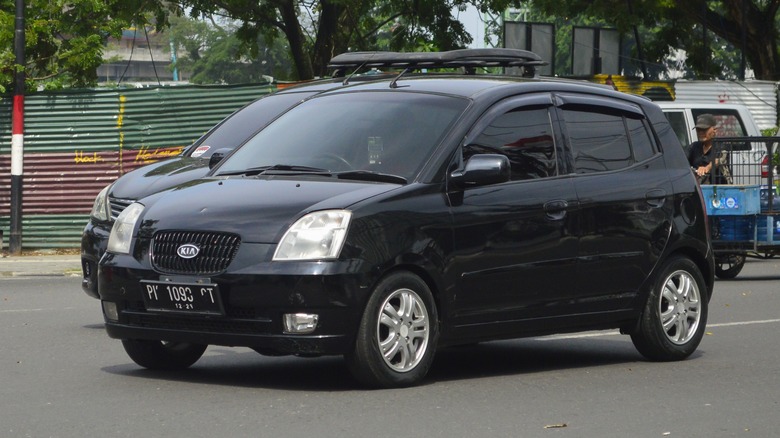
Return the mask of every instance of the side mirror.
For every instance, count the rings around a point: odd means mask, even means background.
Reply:
[[[451,180],[457,187],[462,188],[469,186],[480,186],[508,182],[511,178],[511,166],[509,160],[506,156],[498,154],[479,154],[473,156],[467,161],[463,170],[453,172],[450,176]]]
[[[209,169],[212,169],[233,150],[229,148],[223,148],[217,150],[210,156],[209,163]]]

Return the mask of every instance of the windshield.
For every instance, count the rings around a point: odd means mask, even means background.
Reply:
[[[361,171],[395,175],[412,180],[427,160],[447,130],[467,106],[467,99],[409,92],[379,92],[347,93],[316,97],[299,105],[266,127],[222,163],[216,174],[239,173],[243,170],[279,166],[303,166],[335,173]]]

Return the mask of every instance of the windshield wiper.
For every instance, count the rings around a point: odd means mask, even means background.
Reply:
[[[365,181],[382,182],[401,184],[408,184],[407,179],[398,175],[382,173],[364,170],[356,170],[350,171],[337,172],[332,175],[340,179]]]
[[[226,172],[221,172],[217,174],[221,176],[236,175],[249,175],[274,174],[307,173],[321,174],[327,176],[332,173],[327,169],[318,168],[306,166],[282,164],[275,164],[277,165],[255,167],[242,170]]]
[[[357,170],[337,172],[332,172],[327,169],[296,165],[277,164],[272,166],[265,166],[255,167],[237,171],[233,171],[218,173],[219,176],[242,175],[252,176],[257,175],[282,175],[309,174],[323,176],[332,176],[340,179],[379,182],[385,182],[399,184],[408,184],[407,179],[401,176],[364,170]]]

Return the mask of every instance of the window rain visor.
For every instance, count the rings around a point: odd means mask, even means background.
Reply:
[[[397,175],[412,181],[437,146],[448,129],[460,115],[468,104],[467,99],[411,92],[374,91],[345,93],[315,97],[290,110],[258,133],[221,165],[216,173],[236,173],[247,169],[277,166],[304,166],[333,173],[342,172],[364,171]]]

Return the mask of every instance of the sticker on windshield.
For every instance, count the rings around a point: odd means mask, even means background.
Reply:
[[[210,149],[210,146],[204,145],[197,147],[193,153],[192,152],[191,157],[196,158],[200,157]]]

